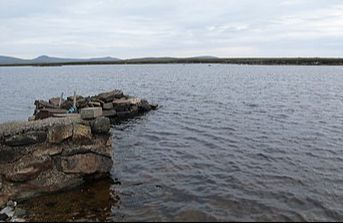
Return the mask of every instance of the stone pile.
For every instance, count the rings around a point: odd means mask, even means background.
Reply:
[[[109,118],[103,117],[99,117],[94,120],[85,121],[77,117],[70,117],[66,118],[50,118],[33,122],[11,123],[0,125],[0,208],[10,200],[19,200],[28,198],[45,193],[49,193],[74,187],[81,184],[88,179],[96,179],[107,176],[112,167],[112,146],[110,130],[111,126]]]
[[[74,102],[75,100],[75,111],[78,113],[82,113],[82,110],[89,108],[98,108],[98,110],[94,109],[87,109],[92,111],[96,111],[98,115],[96,116],[102,116],[109,117],[113,121],[118,121],[134,117],[149,111],[151,110],[155,110],[159,105],[149,104],[147,100],[142,99],[133,97],[126,95],[120,90],[113,90],[113,91],[102,93],[98,95],[94,96],[85,97],[81,96],[71,96],[66,99],[58,98],[52,98],[48,101],[38,100],[35,101],[35,109],[34,116],[29,119],[32,120],[36,120],[43,119],[51,117],[62,117],[67,116],[68,111],[73,110]]]

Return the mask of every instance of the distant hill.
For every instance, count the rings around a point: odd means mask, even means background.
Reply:
[[[22,59],[13,57],[1,56],[0,57],[0,64],[17,64],[26,63],[29,61]]]
[[[184,58],[166,57],[149,57],[143,58],[123,59],[108,57],[84,59],[59,58],[46,56],[44,55],[31,60],[27,60],[13,57],[0,56],[0,66],[52,66],[75,65],[84,65],[117,64],[181,64],[204,63],[229,64],[261,65],[338,65],[343,66],[343,58],[320,58],[316,57],[294,58],[280,58],[282,57],[274,58],[221,58],[210,56],[200,56]]]
[[[24,64],[45,64],[66,63],[74,63],[81,62],[85,63],[90,62],[111,62],[118,61],[121,59],[109,57],[96,58],[84,59],[79,59],[73,58],[75,59],[67,58],[50,57],[45,55],[44,55],[38,57],[31,60],[27,60],[13,57],[1,56],[0,57],[0,65],[9,64],[17,65]]]

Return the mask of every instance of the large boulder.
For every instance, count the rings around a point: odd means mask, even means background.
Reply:
[[[110,131],[111,127],[111,123],[109,118],[105,117],[99,117],[91,123],[92,132],[96,134],[106,134]]]

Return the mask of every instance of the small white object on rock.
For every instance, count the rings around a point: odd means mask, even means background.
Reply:
[[[100,107],[90,107],[92,108],[87,108],[81,109],[81,119],[94,119],[98,117],[102,116],[103,112],[102,114],[102,108]]]

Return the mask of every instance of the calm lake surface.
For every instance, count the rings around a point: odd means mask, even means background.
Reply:
[[[120,199],[119,203],[112,206],[108,220],[117,221],[192,221],[196,220],[233,221],[333,221],[343,220],[343,67],[266,66],[212,65],[203,64],[199,65],[138,65],[47,67],[18,67],[0,68],[0,93],[1,97],[0,122],[15,120],[26,120],[33,112],[35,99],[47,99],[61,94],[72,95],[74,90],[80,95],[94,95],[105,90],[120,89],[129,94],[147,99],[151,102],[158,103],[161,108],[146,115],[113,128],[114,138],[113,149],[115,160],[111,176],[119,182],[110,186]]]

